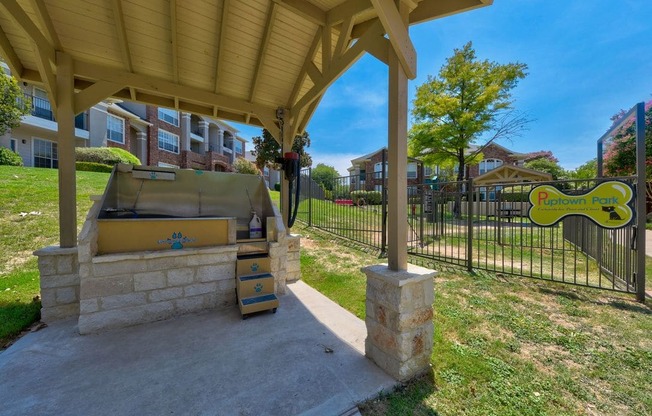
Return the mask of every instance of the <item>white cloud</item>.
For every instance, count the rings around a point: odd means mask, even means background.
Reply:
[[[365,153],[356,154],[350,153],[329,153],[313,152],[309,150],[313,162],[312,166],[315,167],[317,164],[322,163],[326,165],[332,166],[343,176],[348,176],[347,168],[351,166],[351,160],[360,156]]]

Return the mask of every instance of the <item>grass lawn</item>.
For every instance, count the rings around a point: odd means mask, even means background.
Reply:
[[[652,309],[635,302],[632,296],[515,277],[500,277],[487,273],[473,275],[456,270],[440,271],[435,280],[435,331],[431,373],[390,394],[363,404],[360,411],[366,415],[652,415],[652,391],[650,387],[652,360]],[[297,232],[303,235],[301,257],[302,279],[359,317],[364,318],[365,278],[359,266],[381,262],[377,257],[344,246],[328,235],[306,228]]]
[[[40,309],[39,293],[40,289],[37,260],[32,254],[35,250],[51,245],[58,245],[59,238],[58,217],[58,178],[56,170],[46,169],[0,166],[0,349],[23,330],[39,319]],[[109,177],[109,173],[77,172],[77,225],[80,230],[91,203],[89,196],[103,193]],[[273,201],[278,202],[278,192],[270,191]]]

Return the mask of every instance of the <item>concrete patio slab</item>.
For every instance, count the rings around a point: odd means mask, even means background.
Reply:
[[[395,381],[364,356],[365,323],[302,282],[288,285],[288,294],[280,298],[281,304],[276,314],[265,313],[242,320],[236,307],[226,311],[210,312],[86,336],[78,335],[75,321],[59,322],[22,338],[0,355],[0,415],[163,415],[330,415],[353,414],[356,404],[396,385]]]

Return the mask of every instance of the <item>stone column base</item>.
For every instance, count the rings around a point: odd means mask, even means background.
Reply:
[[[366,325],[368,334],[365,344],[366,356],[390,375],[400,381],[405,381],[423,373],[429,369],[433,345],[434,326],[432,320],[433,316],[434,288],[433,278],[437,272],[410,264],[407,271],[389,271],[387,264],[364,267],[360,269],[367,275]]]
[[[49,246],[32,253],[38,257],[38,261],[40,277],[41,307],[41,321],[48,323],[58,320],[79,316],[79,275],[78,252],[77,247],[69,248],[61,248],[57,246]]]

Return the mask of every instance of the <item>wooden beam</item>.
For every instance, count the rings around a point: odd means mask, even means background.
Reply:
[[[313,82],[314,83],[320,82],[323,78],[323,75],[319,70],[313,61],[309,62],[306,68],[306,72]]]
[[[172,78],[175,83],[179,83],[179,70],[178,47],[177,18],[176,13],[177,4],[176,0],[170,0],[170,30],[171,42],[172,68]]]
[[[326,25],[326,12],[306,0],[272,0],[277,4],[278,4],[309,21],[315,24],[322,26]]]
[[[222,61],[224,56],[223,51],[225,43],[226,23],[226,18],[228,15],[228,11],[230,3],[230,0],[223,0],[222,11],[220,19],[220,27],[218,31],[217,44],[218,42],[218,49],[216,55],[215,78],[214,92],[217,93],[219,92],[219,85],[222,67],[223,63]]]
[[[351,47],[339,58],[334,60],[329,70],[324,72],[322,81],[314,85],[292,108],[294,113],[298,113],[305,107],[310,104],[316,99],[338,78],[365,53],[369,43],[379,42],[379,39],[383,36],[381,22],[377,22]]]
[[[122,7],[122,0],[112,0],[112,7],[116,31],[118,39],[120,51],[122,55],[122,59],[126,69],[129,72],[133,72],[133,68],[130,50],[128,40]]]
[[[12,75],[18,78],[21,78],[23,73],[24,68],[20,60],[6,35],[0,26],[0,52],[5,61],[9,67],[12,73]]]
[[[39,20],[46,30],[46,34],[49,39],[55,50],[62,50],[61,44],[49,14],[46,6],[43,0],[33,0],[34,9]]]
[[[302,86],[308,73],[308,66],[312,64],[314,65],[313,60],[317,50],[322,38],[323,27],[318,27],[315,34],[307,55],[306,56],[301,70],[294,84],[294,86],[287,103],[287,107],[292,107],[295,103]]]
[[[369,0],[348,0],[335,7],[328,11],[327,16],[327,23],[331,25],[335,25],[350,17],[354,17],[359,14],[367,10],[372,9],[372,5]]]
[[[380,61],[387,65],[389,64],[389,51],[391,47],[389,40],[382,36],[378,42],[370,43],[366,46],[366,51]]]
[[[253,102],[255,98],[262,70],[264,66],[264,61],[271,36],[277,11],[276,3],[272,2],[269,6],[265,25],[264,34],[260,44],[253,77],[249,96],[249,100]]]
[[[82,112],[110,96],[123,89],[126,85],[115,83],[100,81],[75,94],[74,101],[74,114],[78,114]]]
[[[58,102],[57,93],[58,95],[56,76],[50,64],[48,57],[44,55],[44,50],[40,48],[36,44],[32,44],[36,60],[37,68],[42,80],[44,81],[43,86],[46,91],[47,91],[50,104],[55,115],[57,111],[56,107]]]
[[[489,6],[493,4],[493,0],[422,0],[414,10],[410,12],[410,24],[415,24],[464,12],[478,8]]]
[[[275,117],[275,108],[249,102],[245,100],[221,94],[217,94],[197,88],[179,85],[163,79],[121,71],[95,64],[81,61],[74,61],[75,75],[84,79],[122,84],[150,94],[150,96],[158,96],[167,100],[165,105],[152,102],[153,104],[174,108],[174,97],[179,97],[181,100],[200,104],[204,104],[244,114],[249,113],[263,116],[267,114],[271,117]],[[140,91],[137,96],[142,97]]]
[[[406,73],[409,79],[416,79],[416,52],[409,36],[407,22],[403,22],[396,5],[393,0],[371,0],[371,1],[386,32],[389,36],[389,40],[397,54],[398,58]]]
[[[326,25],[322,32],[322,51],[322,71],[324,74],[329,72],[332,59],[332,25]]]
[[[354,23],[354,17],[352,15],[346,18],[340,27],[340,34],[335,48],[334,55],[338,57],[342,55],[348,47],[350,42],[350,34],[352,30]]]

